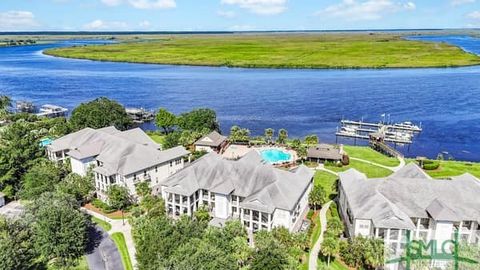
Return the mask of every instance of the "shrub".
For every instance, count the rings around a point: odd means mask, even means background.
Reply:
[[[435,170],[439,168],[440,164],[439,162],[427,161],[425,161],[423,165],[423,169],[428,170]]]
[[[114,212],[115,210],[106,203],[97,198],[96,198],[92,200],[92,205],[96,207],[97,208],[101,209],[104,213],[108,214]]]

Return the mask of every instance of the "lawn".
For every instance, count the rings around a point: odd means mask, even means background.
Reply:
[[[398,159],[386,156],[374,150],[369,147],[356,146],[352,146],[344,145],[344,149],[348,154],[351,158],[352,157],[363,159],[386,166],[393,167],[398,166],[400,163]]]
[[[467,172],[479,178],[480,178],[480,163],[467,162],[459,161],[439,161],[440,165],[438,169],[434,170],[425,170],[426,173],[435,178],[443,178],[461,175]],[[413,159],[409,161],[414,162]]]
[[[353,168],[361,172],[365,173],[368,178],[378,178],[385,177],[393,173],[390,170],[373,165],[363,162],[354,160],[350,160],[350,164],[346,166],[338,167],[334,165],[326,165],[325,168],[336,172],[340,172],[345,171],[351,168]]]
[[[327,195],[327,198],[332,199],[336,196],[337,193],[334,186],[338,178],[337,176],[327,172],[323,171],[316,171],[314,177],[314,185],[318,185],[322,187],[325,191]]]
[[[124,235],[120,232],[116,232],[111,235],[112,240],[114,241],[119,251],[122,260],[122,264],[124,265],[125,270],[133,270],[133,268],[128,251],[126,244]]]
[[[287,68],[390,68],[413,67],[445,67],[475,65],[480,64],[480,57],[466,52],[457,47],[443,43],[437,43],[405,40],[398,34],[374,33],[320,33],[300,34],[240,34],[218,35],[170,35],[158,36],[157,40],[152,39],[138,42],[125,42],[116,44],[81,46],[51,49],[44,52],[49,55],[64,57],[105,61],[132,62],[162,64],[242,67]]]
[[[164,144],[165,136],[157,133],[148,133],[148,136],[154,141],[158,144],[162,145]]]
[[[105,221],[95,217],[92,217],[92,221],[99,226],[105,231],[107,232],[111,230],[111,224]]]

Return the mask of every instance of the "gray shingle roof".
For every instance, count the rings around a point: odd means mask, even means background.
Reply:
[[[193,145],[208,146],[217,147],[227,140],[227,137],[224,136],[220,134],[216,131],[212,131],[212,132],[196,141]]]
[[[318,144],[307,149],[307,157],[309,158],[313,158],[331,160],[341,160],[342,158],[342,154],[340,153],[340,149],[333,146],[334,145],[322,144]]]
[[[271,213],[277,208],[288,210],[292,210],[306,190],[309,185],[314,173],[313,171],[303,166],[294,171],[286,171],[278,169],[264,162],[256,151],[251,151],[238,161],[227,160],[215,153],[209,153],[193,163],[190,166],[166,179],[161,185],[166,187],[165,191],[189,196],[199,189],[206,189],[217,193],[238,195],[245,198],[241,204],[242,207],[249,208]]]
[[[177,147],[163,151],[159,150],[160,146],[153,141],[140,129],[134,129],[122,132],[112,127],[95,130],[96,129],[86,128],[58,139],[53,142],[48,148],[53,151],[67,150],[69,156],[79,159],[94,157],[99,161],[103,163],[102,167],[95,168],[97,172],[108,175],[118,174],[125,175],[131,174],[174,159],[187,155],[189,152],[182,147]]]
[[[353,169],[339,173],[341,185],[345,191],[354,218],[365,219],[371,219],[375,225],[410,229],[413,225],[409,218],[424,218],[431,217],[435,219],[455,221],[460,220],[467,220],[480,221],[480,202],[477,197],[480,192],[480,181],[476,178],[469,174],[454,177],[450,180],[431,179],[423,170],[413,163],[411,163],[388,177],[376,179],[367,179],[365,175]],[[460,196],[451,196],[456,193]]]

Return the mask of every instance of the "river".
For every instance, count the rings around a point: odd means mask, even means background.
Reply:
[[[164,107],[176,113],[184,112],[196,107],[208,107],[216,110],[224,133],[228,133],[230,126],[235,124],[249,128],[255,136],[262,134],[265,128],[287,128],[290,138],[316,133],[323,142],[335,142],[335,133],[339,120],[346,118],[356,120],[362,119],[378,122],[383,114],[390,114],[392,122],[411,121],[422,124],[424,131],[416,138],[410,148],[400,147],[401,151],[412,157],[420,155],[434,157],[441,152],[446,152],[454,158],[460,160],[480,161],[480,66],[458,68],[329,70],[277,69],[257,69],[177,66],[100,62],[57,58],[43,55],[42,50],[53,47],[88,44],[99,41],[61,41],[50,44],[0,48],[0,93],[6,94],[17,100],[31,100],[38,105],[49,103],[60,105],[72,109],[80,103],[102,96],[117,100],[126,106],[143,107],[150,109]],[[470,52],[480,54],[480,39],[463,36],[420,37],[426,41],[447,42],[457,45]],[[341,143],[352,144],[351,140],[341,139]]]

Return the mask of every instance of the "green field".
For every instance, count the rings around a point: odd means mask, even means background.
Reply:
[[[366,163],[359,161],[354,160],[350,160],[350,164],[346,166],[338,167],[334,165],[326,165],[325,168],[337,172],[342,172],[347,170],[351,168],[354,168],[359,171],[363,173],[365,173],[368,178],[378,178],[385,177],[393,173],[393,172],[387,169]]]
[[[159,36],[155,39],[123,42],[111,45],[96,45],[53,49],[45,51],[46,54],[63,57],[109,61],[183,65],[225,66],[232,67],[298,68],[392,68],[415,67],[446,67],[475,65],[480,64],[480,57],[464,52],[460,48],[442,43],[411,41],[404,40],[400,35],[381,33],[374,34],[362,33],[300,34],[260,34],[202,35],[179,35]]]
[[[480,179],[480,163],[469,162],[459,161],[439,161],[440,165],[438,169],[434,170],[425,170],[425,172],[434,178],[444,178],[461,175],[465,173],[470,173]],[[410,162],[414,162],[413,160],[409,160]]]
[[[133,270],[133,268],[128,251],[126,244],[124,235],[120,232],[116,232],[111,235],[112,240],[114,241],[119,251],[122,260],[122,264],[124,265],[125,270]]]
[[[362,159],[382,165],[392,167],[398,166],[400,163],[398,159],[394,158],[388,157],[374,150],[369,147],[357,146],[352,146],[344,145],[344,149],[348,154],[351,157],[359,158]]]

